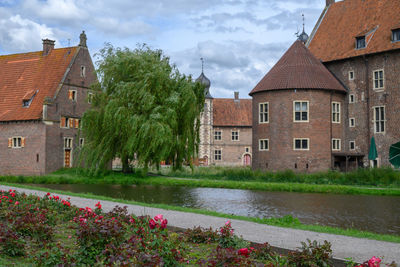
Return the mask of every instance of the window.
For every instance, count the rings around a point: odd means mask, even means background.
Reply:
[[[349,121],[349,127],[355,127],[355,118],[350,118]]]
[[[392,30],[392,41],[395,42],[400,41],[400,29],[396,29]]]
[[[357,37],[356,40],[356,49],[361,49],[366,47],[365,36],[360,36],[362,37]]]
[[[355,103],[355,98],[354,94],[350,94],[349,97],[349,103]]]
[[[69,90],[68,93],[68,99],[74,101],[78,100],[77,99],[77,91],[75,90]]]
[[[309,138],[297,138],[299,139],[294,139],[294,150],[309,150]]]
[[[79,128],[80,124],[80,119],[76,118],[62,117],[60,119],[60,127],[63,128]]]
[[[383,89],[384,87],[384,75],[383,70],[377,70],[373,72],[373,88],[376,89]]]
[[[269,107],[268,102],[264,103],[259,103],[259,123],[268,123],[269,121],[268,113],[269,111]]]
[[[354,80],[354,71],[349,71],[349,80]]]
[[[84,146],[84,138],[80,138],[79,141],[79,146],[82,147]]]
[[[86,77],[86,67],[85,66],[81,66],[81,72],[80,76],[82,77]]]
[[[349,141],[349,150],[355,150],[355,141]]]
[[[294,121],[297,122],[308,122],[308,101],[294,101]]]
[[[341,150],[341,140],[339,139],[332,139],[332,150],[336,150],[337,151]]]
[[[64,148],[67,149],[71,149],[73,144],[73,138],[64,138]]]
[[[340,103],[336,102],[332,102],[332,122],[335,123],[340,123]]]
[[[231,136],[232,140],[233,141],[238,141],[239,139],[239,132],[237,131],[232,131],[232,138]]]
[[[375,133],[384,133],[385,131],[385,108],[384,106],[380,106],[378,107],[374,107],[374,127]]]
[[[25,138],[23,137],[13,137],[8,139],[8,147],[11,148],[21,148],[25,146]]]
[[[88,103],[91,104],[93,99],[93,93],[92,92],[88,92],[88,96],[87,100],[88,98]]]
[[[249,153],[250,152],[250,148],[248,147],[246,147],[245,150],[246,153]]]
[[[218,161],[222,160],[222,151],[220,149],[216,149],[215,151],[214,149],[214,160]]]
[[[265,151],[269,150],[269,139],[259,139],[259,151]]]
[[[222,132],[220,131],[214,131],[214,140],[221,140],[222,138]]]

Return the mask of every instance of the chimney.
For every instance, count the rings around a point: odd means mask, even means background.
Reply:
[[[82,33],[80,35],[80,41],[79,46],[83,47],[87,47],[87,43],[85,42],[87,42],[87,38],[85,32],[86,31],[82,31]]]
[[[45,56],[49,54],[54,48],[55,41],[54,40],[46,39],[42,39],[43,45],[43,56]]]
[[[240,101],[239,98],[239,92],[235,91],[234,94],[234,102],[238,103]]]
[[[330,6],[330,5],[335,3],[335,0],[326,0],[326,5],[327,7]]]

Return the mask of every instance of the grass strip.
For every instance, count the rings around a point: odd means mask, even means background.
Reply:
[[[138,177],[128,176],[118,173],[99,177],[87,176],[77,173],[68,172],[66,173],[53,174],[44,176],[0,176],[0,182],[38,184],[107,184],[130,185],[147,185],[170,186],[204,187],[213,188],[221,188],[251,190],[274,191],[313,193],[346,194],[355,195],[361,195],[400,196],[400,188],[381,188],[346,185],[314,184],[287,182],[276,183],[272,182],[248,181],[215,180],[209,179],[190,179],[170,177],[160,176],[140,178]]]
[[[225,218],[240,220],[275,226],[324,233],[369,239],[396,243],[400,243],[400,236],[397,235],[381,234],[353,229],[350,228],[346,229],[335,227],[319,225],[313,225],[303,224],[296,218],[289,216],[285,216],[281,218],[260,218],[232,215],[222,213],[213,211],[181,207],[163,204],[154,204],[138,202],[129,200],[119,199],[87,193],[75,193],[59,190],[54,190],[46,188],[18,184],[6,183],[1,182],[1,184],[10,186],[23,188],[66,195],[91,199],[110,201],[120,203],[136,205],[146,207],[158,208],[168,210],[172,210],[206,215]]]

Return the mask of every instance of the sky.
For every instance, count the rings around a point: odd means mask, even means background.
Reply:
[[[326,0],[146,0],[0,0],[0,55],[42,50],[42,39],[48,38],[56,41],[56,48],[74,46],[79,43],[79,35],[84,29],[88,39],[87,44],[95,63],[98,59],[95,54],[107,43],[111,43],[114,47],[128,48],[133,49],[144,43],[154,49],[161,49],[177,67],[181,73],[197,78],[201,73],[201,63],[200,58],[204,58],[204,73],[211,81],[210,93],[214,97],[233,97],[234,91],[239,91],[241,98],[249,98],[249,93],[297,38],[295,33],[302,30],[302,13],[305,18],[305,32],[310,34],[325,5]]]

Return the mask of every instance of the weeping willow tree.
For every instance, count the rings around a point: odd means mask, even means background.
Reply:
[[[82,132],[85,137],[85,145],[82,150],[81,157],[91,171],[103,170],[111,160],[117,157],[121,159],[124,173],[130,170],[129,165],[132,161],[146,168],[152,165],[159,166],[160,162],[166,160],[172,162],[174,169],[180,169],[185,161],[191,164],[191,160],[197,153],[199,140],[200,114],[204,105],[204,89],[201,84],[193,82],[190,77],[180,74],[177,68],[169,63],[169,58],[165,56],[161,50],[152,50],[144,45],[133,50],[116,48],[108,44],[99,53],[100,57],[97,73],[99,81],[91,87],[95,93],[92,102],[92,108],[85,113],[82,119]]]

